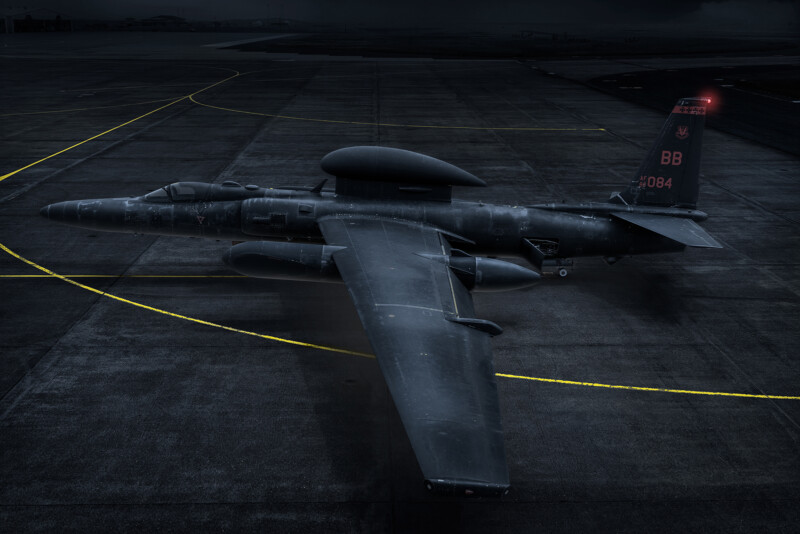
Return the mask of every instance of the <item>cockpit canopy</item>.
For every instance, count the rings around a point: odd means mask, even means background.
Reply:
[[[149,202],[159,203],[182,202],[201,202],[229,200],[237,200],[262,196],[265,190],[254,185],[243,186],[236,182],[227,181],[222,184],[212,184],[200,182],[177,182],[151,192],[145,195],[144,199]]]

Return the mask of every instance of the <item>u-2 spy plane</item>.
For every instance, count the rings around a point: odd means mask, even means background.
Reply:
[[[545,262],[581,256],[601,256],[612,262],[625,255],[679,251],[688,247],[721,247],[697,223],[708,216],[696,209],[702,134],[708,98],[683,98],[675,105],[655,142],[626,189],[602,203],[540,204],[521,208],[451,200],[452,186],[486,186],[477,176],[437,159],[405,150],[374,146],[351,147],[334,151],[322,159],[322,169],[336,178],[335,191],[323,190],[324,182],[313,188],[270,189],[228,181],[221,184],[177,182],[140,197],[65,201],[45,206],[40,213],[51,220],[94,230],[241,240],[226,252],[223,260],[236,272],[255,277],[297,280],[343,281],[347,286],[420,465],[427,489],[448,494],[498,496],[508,492],[509,481],[489,338],[502,333],[498,324],[476,317],[470,290],[514,290],[537,282],[540,273],[495,257],[523,257],[540,271]]]

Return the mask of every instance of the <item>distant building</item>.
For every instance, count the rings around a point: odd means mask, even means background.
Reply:
[[[177,16],[161,15],[141,20],[142,30],[159,31],[168,31],[185,30],[189,28],[189,25],[185,19]]]
[[[71,18],[64,14],[51,9],[42,8],[25,11],[15,12],[10,12],[7,8],[3,22],[3,27],[4,33],[30,32],[42,32],[73,31],[73,24]]]

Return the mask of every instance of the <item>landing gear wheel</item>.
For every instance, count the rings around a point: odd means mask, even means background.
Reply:
[[[573,260],[568,258],[564,259],[560,258],[551,258],[543,260],[540,268],[543,275],[551,277],[557,276],[564,279],[571,271],[573,266]]]

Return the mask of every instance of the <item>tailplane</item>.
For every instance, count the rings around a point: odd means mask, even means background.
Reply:
[[[611,201],[631,205],[671,207],[692,209],[696,208],[699,186],[699,170],[701,155],[702,136],[707,106],[711,100],[707,98],[683,98],[677,102],[657,138],[627,189],[623,192],[612,196]]]

